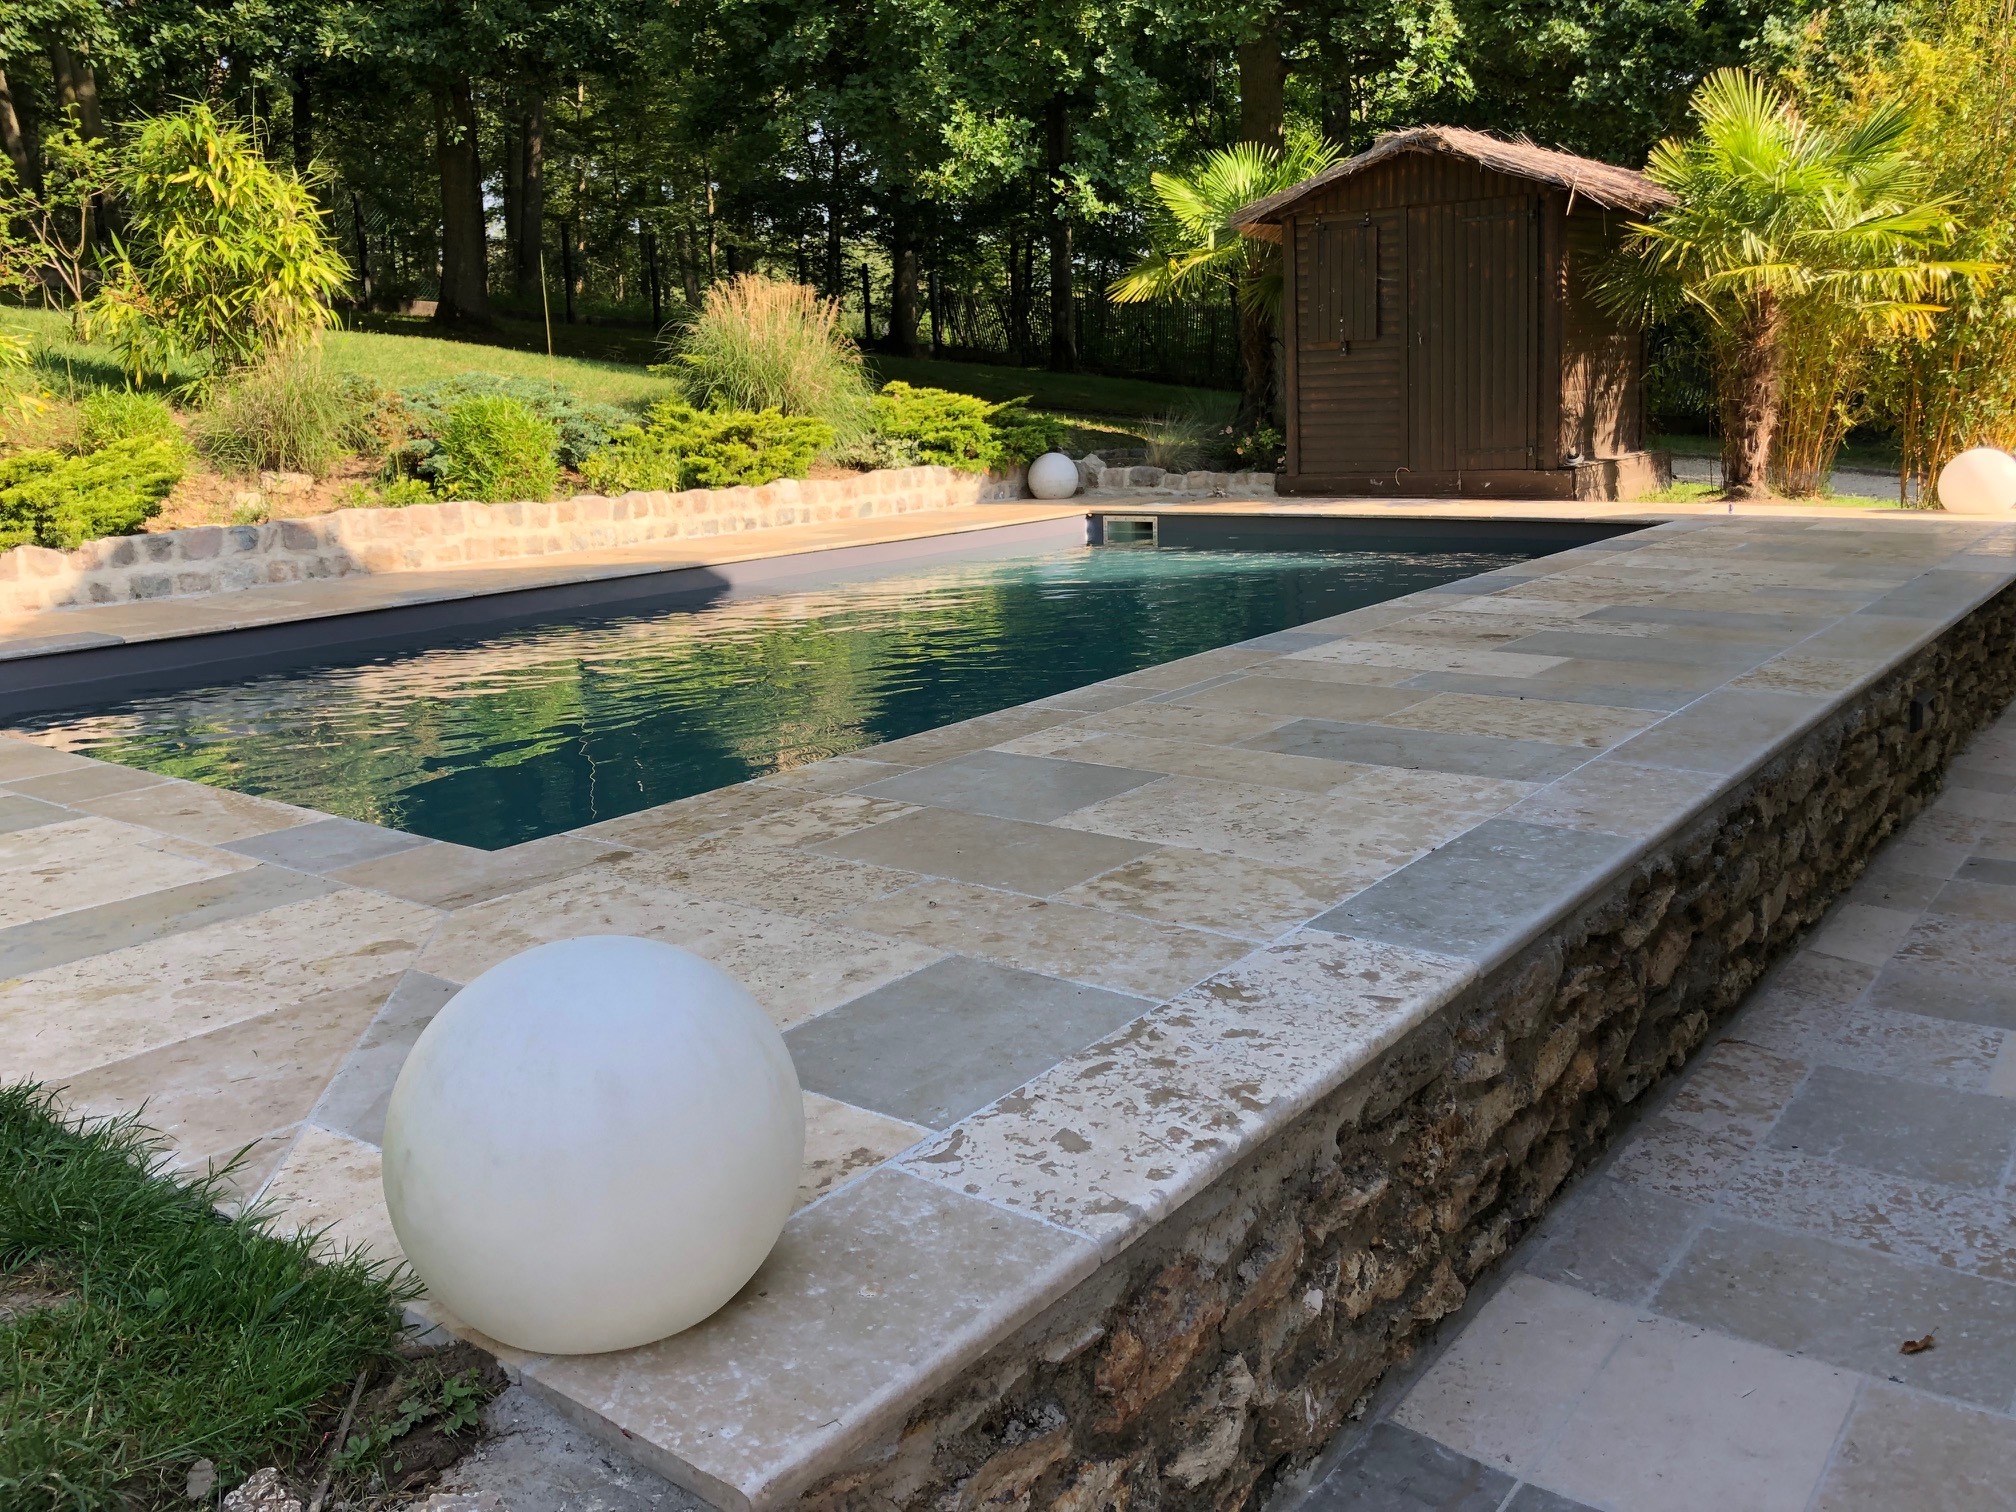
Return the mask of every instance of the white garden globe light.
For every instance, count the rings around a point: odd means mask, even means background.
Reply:
[[[1984,446],[1964,451],[1949,461],[1941,471],[1938,485],[1940,505],[1947,512],[1971,515],[2008,515],[2016,512],[2016,457],[1998,449]]]
[[[1071,497],[1080,486],[1077,465],[1069,456],[1061,452],[1048,452],[1036,458],[1028,468],[1027,481],[1031,496],[1040,499],[1062,499]]]
[[[791,1210],[803,1162],[804,1130],[800,1086],[780,1034],[750,994],[728,974],[689,951],[641,938],[600,935],[537,946],[495,966],[462,989],[428,1025],[404,1065],[390,1099],[384,1138],[383,1183],[391,1221],[407,1258],[433,1298],[475,1328],[506,1344],[541,1353],[594,1353],[644,1344],[688,1328],[718,1310],[748,1281],[771,1250]]]

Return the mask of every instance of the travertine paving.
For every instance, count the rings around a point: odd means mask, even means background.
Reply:
[[[1701,807],[2016,577],[2016,526],[1939,520],[1736,519],[1683,520],[571,833],[488,854],[0,740],[0,1057],[10,1073],[63,1083],[79,1109],[146,1111],[190,1165],[238,1158],[238,1186],[288,1221],[396,1254],[376,1184],[385,1099],[407,1047],[457,986],[527,945],[572,934],[638,932],[696,949],[745,980],[786,1034],[807,1089],[809,1149],[799,1211],[752,1291],[699,1329],[639,1351],[581,1359],[507,1357],[526,1382],[661,1471],[728,1507],[784,1501],[1121,1251]],[[1909,1257],[1993,1279],[2001,1195],[1948,1178],[1982,1173],[1992,1151],[1956,1145],[1913,1197],[1942,1248]],[[1830,1154],[1833,1188],[1786,1174],[1811,1155],[1774,1146],[1743,1161],[1751,1210],[1868,1215],[1872,1179]],[[2016,966],[1996,919],[1948,909],[1911,924],[1905,949],[1934,953],[1984,1001]],[[1694,1171],[1736,1134],[1671,1115],[1674,1172]],[[1843,932],[1865,950],[1898,920],[1849,918]],[[1631,1390],[1660,1379],[1655,1333]],[[1929,843],[1958,870],[1960,840]]]
[[[1979,1512],[2016,1505],[2016,713],[2008,714],[1954,765],[1946,794],[1896,838],[1805,947],[1774,972],[1653,1112],[1508,1260],[1509,1278],[1450,1333],[1437,1358],[1369,1424],[1351,1431],[1344,1456],[1294,1512],[1692,1512],[1715,1506],[1758,1512]]]

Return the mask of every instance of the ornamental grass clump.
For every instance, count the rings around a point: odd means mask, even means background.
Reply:
[[[90,393],[78,406],[77,450],[92,451],[127,440],[159,440],[180,447],[183,443],[183,433],[168,402],[155,395],[126,390],[106,389]]]
[[[376,397],[368,384],[327,372],[315,351],[286,352],[237,376],[218,391],[192,425],[197,447],[207,461],[223,472],[242,474],[271,471],[326,475],[343,457],[374,443],[370,420]]]
[[[869,429],[872,388],[855,345],[841,330],[839,302],[822,298],[810,286],[744,273],[710,288],[697,316],[673,338],[670,361],[655,370],[673,375],[694,407],[753,412],[773,409],[786,416],[824,421],[841,445],[859,440]]]
[[[667,400],[653,407],[647,425],[619,430],[609,447],[589,458],[580,469],[589,486],[602,493],[761,485],[783,478],[803,478],[815,459],[835,442],[831,426],[815,417],[785,415],[774,409],[755,411],[699,409],[681,401]]]
[[[13,1305],[0,1313],[0,1502],[8,1508],[164,1507],[184,1504],[192,1466],[210,1460],[220,1489],[232,1487],[261,1466],[298,1463],[335,1421],[358,1373],[395,1364],[402,1303],[418,1291],[357,1255],[313,1257],[314,1236],[274,1237],[252,1216],[222,1217],[216,1208],[229,1194],[228,1174],[186,1179],[169,1174],[162,1144],[128,1118],[84,1122],[65,1116],[52,1093],[24,1084],[0,1089],[0,1289]]]
[[[552,496],[559,476],[555,454],[558,438],[555,427],[521,401],[502,394],[468,398],[453,406],[440,435],[435,471],[436,488],[444,498],[483,502],[544,501]]]

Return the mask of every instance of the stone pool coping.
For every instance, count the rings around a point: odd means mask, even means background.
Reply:
[[[249,815],[215,851],[286,881],[304,912],[352,896],[354,951],[439,993],[535,940],[582,932],[655,932],[721,958],[787,1024],[810,1088],[861,1117],[849,1130],[877,1160],[841,1173],[798,1212],[752,1288],[708,1324],[643,1350],[583,1359],[501,1354],[529,1387],[627,1452],[725,1508],[779,1505],[852,1461],[1018,1329],[1112,1265],[1336,1089],[1744,781],[2016,580],[2016,526],[1932,517],[1829,518],[1680,520],[490,856],[229,796],[13,745],[0,758],[12,803],[148,826],[181,805]],[[85,1106],[129,1107],[168,1066],[135,1064],[220,1031],[214,976],[272,958],[260,990],[289,991],[278,926],[207,925],[204,962],[149,967],[147,921],[111,928],[71,913],[0,931],[11,990],[0,1002],[0,1042],[32,1071],[86,1086]],[[841,1041],[902,1019],[904,983],[973,962],[1016,1007],[1071,989],[1109,1022],[985,1101],[911,1106]],[[342,1236],[387,1242],[368,1143],[334,1130],[327,1103],[260,1155],[268,1196],[299,1195]],[[57,1054],[80,1020],[122,1013],[137,1028]],[[203,1019],[177,1041],[151,1029],[202,1004]],[[8,812],[25,836],[56,818]],[[108,1009],[106,981],[135,1002]]]

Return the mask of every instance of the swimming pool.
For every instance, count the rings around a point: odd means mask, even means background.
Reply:
[[[1492,543],[1488,549],[1235,551],[1089,547],[978,553],[801,589],[730,598],[700,607],[645,604],[428,638],[425,643],[340,653],[231,680],[121,697],[116,703],[20,718],[15,732],[83,754],[484,849],[500,848],[1006,707],[1530,558],[1541,551]]]

